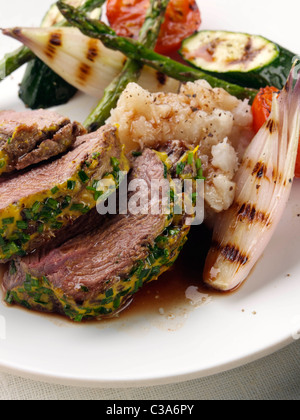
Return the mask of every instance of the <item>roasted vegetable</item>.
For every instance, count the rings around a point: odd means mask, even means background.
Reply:
[[[87,18],[79,11],[78,11],[60,1],[57,3],[61,12],[71,24],[77,27],[86,35],[93,38],[97,38],[101,40],[107,48],[123,52],[126,56],[132,59],[138,60],[171,77],[184,82],[204,79],[208,81],[212,87],[219,87],[225,89],[231,94],[241,99],[249,98],[252,101],[258,92],[255,90],[241,87],[237,85],[231,84],[211,76],[201,71],[184,65],[169,58],[156,53],[137,42],[127,38],[118,37],[114,31],[102,22],[98,22]],[[3,32],[18,39],[18,36],[14,30],[7,30]]]
[[[120,171],[129,171],[129,164],[123,153],[123,149],[116,135],[116,128],[107,126],[98,132],[78,138],[72,150],[60,159],[50,162],[19,175],[10,178],[0,183],[0,193],[1,197],[0,210],[0,262],[4,262],[16,255],[23,255],[37,248],[57,235],[61,229],[71,224],[83,214],[87,213],[96,206],[98,200],[105,200],[109,194],[113,193],[118,184]],[[115,181],[118,183],[110,185],[110,181]],[[105,183],[100,181],[107,180]]]
[[[128,60],[125,65],[122,72],[112,81],[110,85],[106,87],[102,98],[100,102],[85,121],[85,125],[90,132],[102,126],[109,117],[111,111],[117,104],[117,102],[121,94],[129,83],[138,81],[142,71],[143,66],[140,62],[133,60]],[[146,46],[150,48],[154,48],[160,31],[161,25],[164,21],[166,9],[169,2],[169,0],[151,0],[144,24],[139,35],[139,41]]]
[[[205,79],[213,88],[218,87],[241,99],[248,99],[252,102],[258,92],[253,89],[244,88],[213,77],[199,70],[184,65],[167,57],[158,54],[133,40],[116,36],[115,32],[102,22],[88,19],[81,13],[59,1],[59,8],[74,26],[78,26],[87,37],[80,37],[73,28],[64,28],[57,31],[46,29],[32,29],[16,28],[3,30],[4,34],[12,37],[29,46],[39,57],[67,80],[81,90],[91,95],[97,95],[101,97],[105,88],[121,71],[124,60],[124,56],[108,49],[119,50],[131,59],[139,61],[153,68],[152,74],[146,66],[139,81],[141,86],[151,91],[169,91],[174,92],[178,91],[178,83],[174,83],[174,79],[184,82]],[[51,46],[51,60],[45,53],[49,39],[52,35],[58,33],[63,40],[62,45]],[[93,45],[92,61],[88,59],[81,51],[86,51],[87,42]],[[98,38],[105,44],[106,49],[101,42],[92,41],[89,37]],[[76,51],[80,51],[80,57],[76,56]],[[69,55],[72,50],[72,56]]]
[[[265,88],[261,88],[256,97],[252,105],[253,123],[253,127],[256,134],[265,123],[268,119],[271,113],[273,97],[274,94],[280,94],[280,92],[277,88],[269,86]]]
[[[253,119],[253,124],[255,132],[258,132],[268,119],[271,113],[272,108],[272,104],[273,94],[280,94],[279,90],[273,87],[268,87],[266,88],[262,88],[259,92],[253,103],[252,107]],[[298,178],[300,178],[300,145],[299,143],[298,153],[296,162],[295,175]]]
[[[74,95],[78,91],[75,87],[71,85],[52,70],[39,59],[35,57],[27,66],[26,71],[20,86],[19,96],[27,107],[32,109],[47,108],[67,103]],[[68,0],[68,3],[80,8],[82,12],[87,13],[93,11],[91,16],[96,19],[101,17],[101,7],[105,0]],[[41,27],[59,26],[65,26],[66,24],[55,3],[44,18]]]
[[[91,18],[98,19],[101,17],[102,13],[101,9],[104,4],[106,0],[65,0],[66,3],[72,6],[78,8],[82,12],[88,14]],[[50,8],[44,17],[41,25],[42,27],[63,26],[67,24],[60,12],[55,2]]]
[[[188,62],[194,66],[214,76],[239,85],[258,89],[269,85],[282,89],[287,79],[294,59],[296,55],[267,39],[261,36],[221,31],[200,31],[184,41],[180,52],[181,56]]]
[[[39,59],[35,58],[35,54],[27,47],[23,47],[16,51],[6,54],[0,62],[0,81],[12,73],[24,64],[29,62],[24,76],[20,86],[19,96],[27,106],[33,109],[46,108],[65,103],[74,96],[76,92],[76,88],[68,83],[43,63]],[[90,17],[99,18],[101,14],[101,7],[105,0],[68,0],[70,4],[80,8],[81,11],[85,13],[91,12]],[[43,20],[42,27],[55,26],[61,27],[68,24],[63,18],[55,3],[49,10]]]
[[[37,58],[36,58],[29,63],[28,64],[23,79],[20,85],[19,96],[20,98],[28,108],[35,109],[45,109],[66,103],[74,96],[77,91],[77,89],[68,83],[47,66],[43,62]]]
[[[213,244],[207,258],[204,274],[204,279],[207,284],[214,288],[224,291],[235,289],[245,280],[260,257],[271,238],[279,222],[287,203],[290,193],[294,176],[300,129],[300,73],[293,76],[297,69],[293,68],[290,74],[288,82],[280,95],[274,95],[271,115],[249,146],[236,176],[237,189],[234,202],[230,209],[220,215],[214,228]]]
[[[163,24],[157,41],[155,50],[162,54],[166,54],[176,52],[180,47],[182,41],[199,29],[201,22],[201,18],[199,9],[196,0],[171,0],[168,6],[165,20]],[[128,0],[107,0],[107,16],[111,27],[115,30],[118,35],[136,39],[138,39],[139,32],[145,20],[145,15],[149,4],[149,0],[136,0],[128,2]]]
[[[0,82],[2,81],[8,76],[18,69],[23,65],[35,58],[34,54],[29,48],[25,47],[22,47],[17,50],[16,50],[11,53],[7,53],[1,61],[0,59]]]
[[[35,54],[28,48],[25,46],[11,53],[6,54],[2,60],[0,60],[0,82],[19,68],[24,64],[27,63],[35,58]],[[57,4],[53,4],[45,16],[42,23],[42,27],[53,26],[57,25],[62,26],[67,25],[67,23],[62,17],[56,5]],[[94,9],[104,2],[101,0],[86,0],[83,4],[81,10],[86,13]],[[82,0],[69,0],[69,3],[72,4],[82,3]],[[99,16],[99,11],[97,8],[96,12]]]
[[[123,54],[106,48],[100,41],[84,36],[81,32],[74,28],[70,28],[48,29],[44,28],[22,29],[18,28],[12,31],[8,30],[3,31],[7,35],[12,36],[30,47],[39,58],[49,66],[66,81],[80,90],[91,96],[101,99],[106,88],[122,72],[126,58]],[[138,84],[151,91],[156,91],[177,92],[179,87],[179,82],[173,79],[166,77],[159,72],[148,67],[144,67]],[[55,45],[49,44],[49,39],[52,38],[56,39]],[[61,43],[57,42],[57,38],[61,38]],[[50,47],[50,53],[47,51]]]

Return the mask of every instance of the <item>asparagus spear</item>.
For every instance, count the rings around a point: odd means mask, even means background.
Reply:
[[[244,88],[240,86],[228,83],[217,78],[211,76],[202,71],[192,68],[161,55],[146,47],[140,43],[131,39],[117,36],[114,30],[103,23],[88,18],[79,11],[59,0],[57,5],[61,12],[72,25],[77,27],[86,35],[92,38],[96,38],[101,40],[105,46],[111,49],[120,51],[131,59],[140,61],[144,64],[154,68],[158,71],[164,73],[173,78],[183,82],[192,81],[203,79],[207,81],[213,88],[217,87],[222,88],[232,95],[240,99],[249,99],[253,101],[258,92],[253,89]]]
[[[29,48],[25,47],[22,47],[10,53],[6,54],[2,60],[0,62],[0,82],[6,78],[4,77],[6,77],[11,74],[24,64],[30,61],[35,57],[34,55]]]
[[[0,62],[0,82],[19,68],[23,65],[34,59],[35,57],[34,53],[28,48],[24,46],[18,49],[11,53],[6,54]],[[106,0],[86,0],[84,4],[77,9],[84,14],[88,13],[98,8],[102,7]],[[69,26],[69,23],[64,19],[54,25],[58,27]]]
[[[128,83],[137,81],[139,79],[143,65],[138,61],[129,59],[126,63],[122,72],[111,83],[105,90],[103,97],[95,109],[94,109],[85,122],[85,127],[90,131],[94,131],[104,124],[110,114],[110,111],[115,107],[120,96],[128,84]],[[145,22],[139,34],[139,42],[150,48],[154,48],[160,31],[161,25],[164,20],[166,9],[170,0],[151,0],[150,7],[147,13]]]
[[[78,10],[85,14],[91,12],[96,9],[102,7],[106,1],[107,0],[86,0],[84,4],[83,5],[78,7]],[[61,23],[63,26],[68,23],[64,20]]]

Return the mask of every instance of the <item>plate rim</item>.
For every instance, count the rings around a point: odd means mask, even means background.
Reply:
[[[26,369],[16,366],[11,363],[4,363],[0,359],[0,371],[27,379],[34,380],[49,384],[53,384],[68,386],[74,386],[88,388],[100,388],[105,389],[114,388],[125,389],[143,387],[161,386],[201,379],[228,372],[230,371],[257,361],[269,356],[287,347],[296,341],[290,334],[287,337],[267,347],[262,348],[253,353],[242,357],[200,370],[190,372],[158,377],[152,378],[120,380],[116,379],[96,379],[80,377],[73,377],[65,375],[59,375],[44,371],[34,371],[31,369]]]

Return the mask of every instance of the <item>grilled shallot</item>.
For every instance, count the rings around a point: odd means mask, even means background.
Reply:
[[[294,65],[285,87],[279,96],[274,94],[271,116],[255,137],[246,151],[243,161],[236,175],[237,188],[234,202],[230,209],[220,214],[214,229],[213,242],[207,258],[204,273],[204,281],[213,288],[223,291],[233,290],[245,280],[256,263],[270,240],[279,222],[287,203],[291,190],[294,175],[300,128],[300,73]]]
[[[2,30],[3,34],[12,37],[21,42],[28,47],[45,63],[54,71],[69,83],[85,93],[98,98],[102,98],[104,90],[121,71],[126,60],[125,56],[119,52],[108,49],[99,40],[90,38],[82,34],[77,28],[65,27],[63,28],[22,28],[6,29]],[[140,77],[139,84],[143,87],[152,91],[177,92],[179,88],[179,82],[161,74],[149,67],[145,66]]]

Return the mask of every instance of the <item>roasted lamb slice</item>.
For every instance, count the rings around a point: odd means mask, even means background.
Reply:
[[[71,224],[83,214],[87,213],[96,206],[98,200],[104,199],[113,192],[119,181],[119,174],[129,170],[129,164],[123,152],[123,148],[116,135],[116,129],[110,126],[106,126],[97,132],[77,138],[73,149],[61,158],[34,168],[30,171],[0,181],[0,262],[4,262],[17,255],[22,255],[31,252],[59,234],[62,229]],[[112,183],[111,188],[106,186],[112,181],[117,181]]]
[[[54,112],[43,110],[27,111],[23,112],[7,111],[0,112],[0,174],[11,172],[15,170],[20,170],[66,152],[73,146],[77,137],[87,133],[82,125],[76,122],[72,123],[69,119]]]
[[[151,214],[153,201],[148,200],[147,213],[108,216],[104,218],[98,215],[94,220],[94,224],[88,234],[84,233],[66,242],[61,246],[46,252],[42,249],[35,253],[12,262],[4,280],[4,287],[7,293],[6,298],[7,303],[16,303],[34,310],[60,313],[76,321],[113,315],[119,312],[131,298],[144,284],[157,279],[160,275],[172,266],[186,241],[190,227],[185,224],[185,216],[174,216],[174,214]],[[162,161],[159,153],[146,149],[141,156],[135,159],[130,181],[136,179],[145,181],[148,187],[140,189],[141,200],[150,198],[150,188],[152,181],[166,181],[166,166]],[[161,202],[160,195],[157,200]]]

